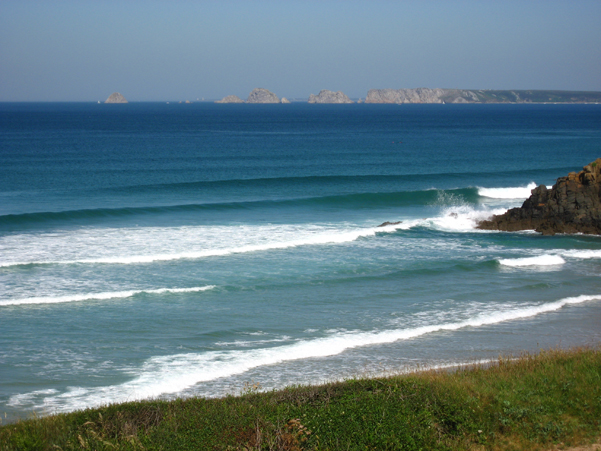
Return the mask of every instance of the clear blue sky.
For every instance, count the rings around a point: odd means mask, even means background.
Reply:
[[[0,0],[0,101],[103,101],[114,91],[120,91],[129,101],[217,99],[232,93],[245,99],[254,87],[265,87],[281,97],[306,97],[323,89],[341,90],[351,97],[365,97],[368,88],[433,88],[601,90],[601,0],[407,0],[403,1],[303,0],[216,0],[212,1],[100,0]]]

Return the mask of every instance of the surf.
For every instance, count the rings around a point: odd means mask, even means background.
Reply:
[[[215,288],[215,285],[206,285],[208,286],[185,288],[166,288],[138,290],[130,290],[110,292],[106,292],[79,294],[75,294],[59,296],[42,296],[16,299],[6,300],[0,300],[0,307],[29,305],[52,304],[78,302],[94,300],[109,300],[130,298],[140,294],[148,294],[150,295],[172,293],[187,293],[207,291]]]
[[[287,345],[247,350],[210,351],[203,353],[190,353],[152,357],[137,370],[138,374],[133,380],[117,385],[94,387],[71,387],[64,392],[46,391],[24,393],[11,396],[7,405],[13,407],[49,410],[53,412],[64,412],[104,405],[109,400],[113,403],[152,398],[180,393],[200,383],[241,374],[255,368],[294,360],[323,358],[340,354],[347,350],[359,347],[383,345],[401,340],[409,340],[445,331],[452,332],[467,328],[477,328],[520,319],[531,318],[547,313],[558,311],[568,306],[601,300],[601,295],[581,295],[549,302],[535,303],[528,305],[507,305],[501,310],[486,309],[466,319],[405,328],[368,331],[351,331],[337,332],[324,337],[298,341]]]

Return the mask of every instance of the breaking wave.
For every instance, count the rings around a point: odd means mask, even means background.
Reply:
[[[138,371],[138,375],[130,381],[117,385],[90,388],[73,387],[62,393],[51,391],[30,392],[11,396],[7,405],[12,407],[42,409],[52,412],[62,412],[104,405],[108,401],[116,403],[179,393],[199,383],[243,373],[253,368],[301,359],[320,358],[336,355],[352,348],[390,343],[401,340],[407,340],[442,331],[453,331],[470,327],[475,328],[539,315],[559,310],[568,305],[601,300],[601,295],[582,295],[545,303],[508,307],[498,311],[477,313],[471,318],[455,322],[445,322],[411,328],[364,332],[338,332],[322,338],[303,340],[287,345],[249,350],[212,351],[204,353],[191,353],[163,356],[150,358]]]

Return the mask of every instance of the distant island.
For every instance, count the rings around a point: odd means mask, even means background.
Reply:
[[[128,102],[123,95],[118,92],[113,92],[107,99],[104,103],[128,103]]]
[[[280,99],[277,95],[270,91],[266,89],[262,88],[255,88],[249,95],[246,102],[241,99],[237,96],[233,95],[229,95],[220,100],[219,100],[214,103],[291,103],[285,98]]]
[[[235,95],[228,95],[222,99],[215,102],[216,103],[244,103],[244,101],[237,96]]]
[[[313,94],[309,95],[308,103],[354,103],[347,95],[340,91],[335,92],[328,90],[321,90],[317,96]]]

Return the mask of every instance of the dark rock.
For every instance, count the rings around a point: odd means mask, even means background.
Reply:
[[[397,225],[401,223],[402,223],[402,221],[392,222],[388,222],[388,221],[383,223],[376,227],[383,227],[393,225]]]
[[[571,172],[567,176],[558,178],[556,183],[550,190],[542,185],[535,188],[531,191],[531,196],[523,203],[522,207],[511,209],[502,215],[494,215],[491,219],[480,222],[477,227],[481,229],[506,231],[535,230],[545,235],[553,235],[557,233],[566,233],[601,234],[601,158],[584,167],[580,173]]]

